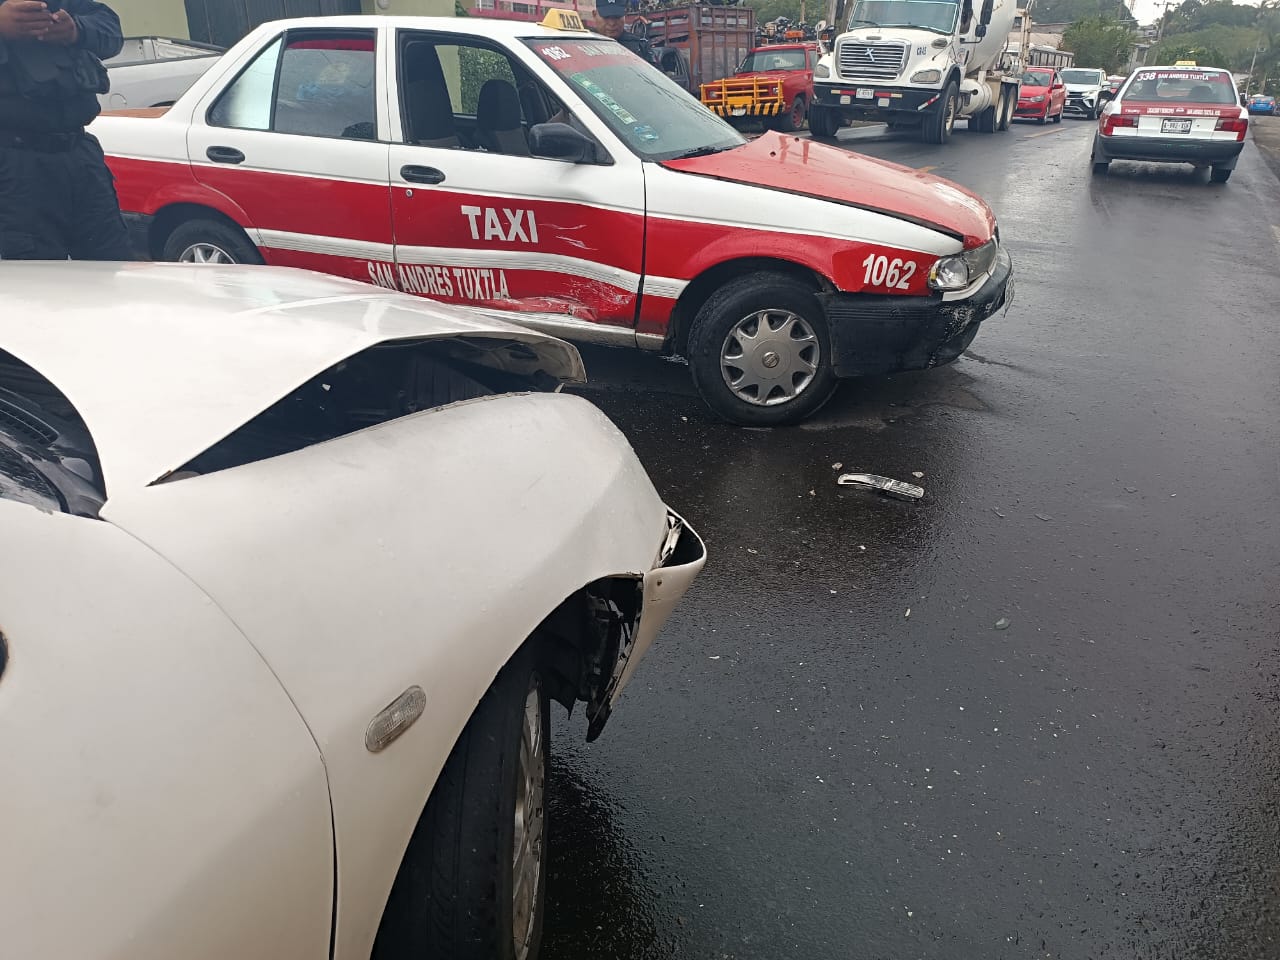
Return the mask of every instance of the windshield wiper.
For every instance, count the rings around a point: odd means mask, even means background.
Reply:
[[[950,31],[944,30],[934,26],[922,24],[880,24],[881,27],[887,29],[923,29],[940,33],[944,35],[950,35]]]
[[[869,25],[875,27],[880,27],[880,24],[873,21],[859,18],[851,18],[848,24],[860,23]]]
[[[688,159],[717,154],[732,149],[732,146],[720,147],[708,146],[704,146],[689,150],[669,159],[675,160]]]

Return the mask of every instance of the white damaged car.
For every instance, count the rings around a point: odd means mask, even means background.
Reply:
[[[584,373],[575,349],[546,335],[357,283],[275,268],[0,263],[0,560],[0,917],[6,957],[93,958],[534,958],[539,948],[546,878],[545,788],[550,702],[584,703],[589,738],[597,736],[641,656],[706,559],[700,538],[664,505],[624,437],[591,403],[558,390]]]

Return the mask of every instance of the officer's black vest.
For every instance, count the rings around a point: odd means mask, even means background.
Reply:
[[[8,41],[5,45],[8,61],[0,64],[0,131],[37,132],[70,132],[81,129],[96,117],[99,111],[97,95],[108,91],[109,85],[105,68],[93,54],[83,49],[42,43],[35,41]]]

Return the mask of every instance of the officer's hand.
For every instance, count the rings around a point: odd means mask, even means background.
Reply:
[[[22,40],[43,39],[54,25],[55,17],[49,13],[45,4],[39,0],[0,0],[0,37]]]
[[[60,10],[54,17],[53,25],[48,31],[44,38],[46,42],[62,45],[72,45],[79,39],[78,28],[73,17],[64,10]]]

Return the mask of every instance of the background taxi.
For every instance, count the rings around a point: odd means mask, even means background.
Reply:
[[[1231,175],[1243,146],[1249,123],[1246,110],[1239,105],[1232,76],[1227,70],[1179,65],[1144,68],[1134,72],[1101,116],[1091,155],[1093,174],[1106,174],[1113,159],[1190,164],[1211,168],[1211,182],[1225,183]]]

